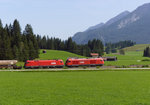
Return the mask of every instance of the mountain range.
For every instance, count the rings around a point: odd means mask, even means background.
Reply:
[[[104,43],[108,42],[112,42],[112,43],[120,41],[129,40],[131,40],[137,43],[138,44],[149,44],[150,42],[150,3],[147,3],[143,5],[138,7],[138,8],[131,12],[127,11],[125,11],[116,16],[105,23],[101,23],[97,25],[93,26],[89,28],[85,31],[83,32],[79,32],[77,33],[72,37],[73,41],[74,41],[79,44],[84,44],[88,42],[90,40],[95,39],[99,39],[103,41]]]

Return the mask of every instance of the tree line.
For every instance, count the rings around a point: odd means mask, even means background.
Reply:
[[[150,47],[146,47],[144,50],[143,56],[146,57],[150,57]]]
[[[126,47],[129,47],[135,45],[136,43],[130,40],[124,40],[126,41],[121,41],[114,43],[106,43],[105,46],[105,51],[107,54],[112,53],[117,53],[117,50],[122,49]]]
[[[99,53],[100,56],[103,55],[104,50],[103,43],[99,40],[95,39],[91,41],[88,42],[88,44],[81,45],[77,44],[73,41],[72,42],[72,38],[70,37],[66,40],[65,41],[58,38],[49,38],[48,36],[44,36],[42,37],[39,35],[35,35],[33,32],[32,26],[28,24],[26,25],[24,30],[22,31],[18,20],[14,20],[13,24],[8,25],[7,23],[4,28],[0,19],[0,59],[3,60],[8,60],[15,59],[20,61],[24,61],[30,59],[34,59],[39,57],[39,49],[46,49],[57,50],[61,50],[70,52],[81,55],[89,57],[90,55],[90,53]]]
[[[42,37],[39,35],[37,35],[37,39],[38,45],[40,49],[45,49],[60,50],[66,51],[80,55],[89,57],[91,53],[97,53],[101,56],[103,55],[104,49],[103,43],[99,40],[97,39],[91,40],[93,41],[88,41],[88,44],[81,45],[77,44],[73,41],[71,37],[70,37],[66,40],[64,41],[58,38],[51,38],[53,37],[49,38],[48,36],[44,36]]]
[[[7,24],[3,27],[1,20],[0,23],[0,59],[3,60],[8,60],[15,59],[20,61],[24,61],[28,59],[33,59],[38,58],[39,54],[39,49],[36,37],[36,35],[34,35],[31,25],[27,24],[23,32],[21,32],[21,28],[19,23],[18,20],[14,20],[13,24],[7,25]]]

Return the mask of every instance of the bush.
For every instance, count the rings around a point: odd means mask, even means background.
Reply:
[[[116,68],[121,68],[121,66],[116,66]]]
[[[63,69],[68,69],[68,67],[66,66],[64,66]]]
[[[96,66],[97,69],[101,68],[99,67],[101,66]]]
[[[125,55],[125,51],[122,49],[119,50],[120,55]]]
[[[109,66],[113,66],[110,64],[106,65]]]
[[[150,59],[144,59],[141,61],[150,61]]]
[[[127,68],[129,66],[122,65],[122,68]]]
[[[142,68],[146,68],[150,66],[149,65],[142,65]]]
[[[86,66],[82,66],[83,69],[86,69],[88,67]]]

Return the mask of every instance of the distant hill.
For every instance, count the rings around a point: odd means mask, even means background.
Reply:
[[[125,51],[144,51],[145,48],[149,46],[150,46],[150,44],[139,44],[129,47],[124,48]]]
[[[79,32],[75,34],[72,38],[74,41],[80,44],[84,44],[88,42],[88,40],[97,39],[101,39],[104,43],[107,42],[117,42],[123,40],[121,41],[128,40],[132,40],[138,44],[146,44],[150,43],[150,3],[147,3],[137,8],[137,9],[132,12],[130,12],[126,11],[109,20],[109,21],[104,24],[100,24],[95,26],[93,26],[87,30],[83,32]]]

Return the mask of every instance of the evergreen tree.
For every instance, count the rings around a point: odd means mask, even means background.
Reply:
[[[65,48],[65,44],[63,40],[59,45],[60,50],[64,50]]]
[[[125,55],[125,51],[122,49],[120,49],[119,52],[121,55]]]
[[[143,56],[146,57],[150,57],[150,47],[146,47],[146,49],[144,51]]]
[[[116,50],[122,49],[126,47],[129,47],[135,45],[136,43],[130,40],[126,40],[124,41],[120,41],[116,43],[106,43],[105,47],[105,51],[107,54],[110,53],[115,53],[118,51]]]
[[[71,37],[70,36],[66,42],[66,50],[70,52],[73,52],[73,48],[72,44],[73,42]]]
[[[19,22],[16,20],[15,20],[13,24],[12,35],[13,33],[13,45],[15,45],[19,48],[20,48],[21,38],[21,30]]]
[[[18,60],[19,60],[19,51],[16,45],[14,45],[13,48],[12,53],[13,51],[13,57],[14,55],[13,59]]]
[[[29,59],[32,60],[35,58],[35,52],[33,44],[31,40],[29,42]]]
[[[23,53],[22,57],[23,55],[23,61],[25,61],[29,59],[29,49],[27,39],[25,35],[23,35],[22,40],[24,44],[22,51],[23,49],[22,53]]]
[[[27,40],[29,49],[29,58],[32,59],[37,58],[39,54],[38,42],[37,41],[36,37],[33,33],[33,29],[32,29],[31,25],[27,24],[25,28],[24,35],[26,35]]]
[[[3,29],[3,45],[4,57],[5,59],[9,59],[8,60],[13,58],[11,47],[10,37],[9,39],[9,37],[6,29]]]
[[[47,48],[46,37],[47,36],[44,36],[41,41],[41,49],[46,49]]]

